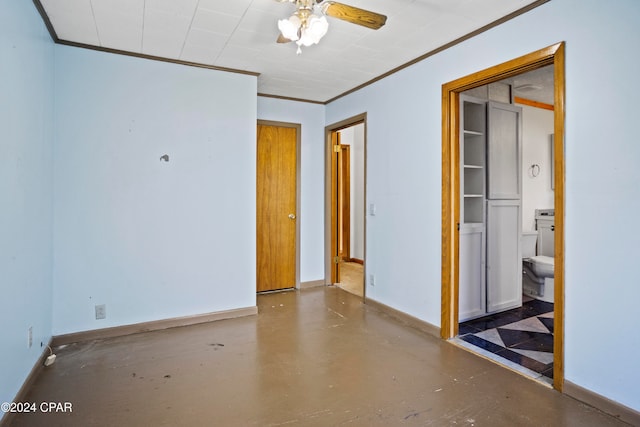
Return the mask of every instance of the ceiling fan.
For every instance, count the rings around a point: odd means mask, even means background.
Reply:
[[[287,19],[278,20],[278,27],[281,32],[276,42],[281,43],[297,42],[298,48],[297,53],[301,54],[301,45],[310,46],[318,43],[328,30],[328,23],[326,15],[375,30],[381,28],[386,22],[387,16],[333,1],[315,0],[278,0],[276,1],[295,3],[296,11]]]

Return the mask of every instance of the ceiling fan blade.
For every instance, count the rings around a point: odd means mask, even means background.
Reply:
[[[347,5],[332,1],[322,1],[322,10],[326,15],[346,21],[373,29],[379,29],[386,23],[387,17],[384,15]]]
[[[288,43],[293,41],[285,37],[281,34],[280,34],[277,39],[277,43]]]

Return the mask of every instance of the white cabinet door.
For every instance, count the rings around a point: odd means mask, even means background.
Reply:
[[[465,224],[461,226],[460,234],[459,257],[459,313],[458,317],[460,322],[484,315],[486,311],[485,270],[484,248],[485,244],[484,235],[484,224]]]
[[[521,199],[521,107],[493,102],[488,103],[488,133],[487,154],[488,178],[487,182],[488,188],[488,199]]]
[[[520,200],[488,200],[487,205],[487,252],[486,256],[487,268],[486,286],[487,290],[487,312],[490,313],[518,307],[522,304],[522,267],[520,241],[521,227],[521,205]]]

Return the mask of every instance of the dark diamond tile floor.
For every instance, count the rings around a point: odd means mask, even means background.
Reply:
[[[552,318],[540,318],[539,320],[546,326],[551,333],[553,333],[554,323],[554,319]]]
[[[476,347],[542,375],[548,379],[553,379],[553,304],[536,300],[531,300],[524,303],[521,307],[500,313],[460,323],[458,338]]]

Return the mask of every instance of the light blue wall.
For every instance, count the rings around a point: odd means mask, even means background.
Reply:
[[[368,275],[375,275],[375,287],[367,283],[366,295],[371,298],[434,324],[439,324],[440,308],[440,251],[441,147],[440,88],[435,85],[425,84],[424,73],[414,66],[327,105],[326,123],[335,123],[363,112],[367,113],[366,205],[376,205],[376,216],[367,216],[366,228],[366,263]]]
[[[301,211],[298,215],[301,229],[300,244],[300,278],[301,282],[324,280],[324,109],[324,105],[315,104],[263,97],[258,97],[258,119],[301,124]]]
[[[255,263],[256,77],[115,55],[58,45],[55,51],[54,254],[54,278],[53,331],[54,335],[252,306],[256,304]],[[94,306],[105,303],[107,319],[95,320]],[[159,160],[165,154],[169,155],[169,163]]]
[[[636,269],[638,249],[637,217],[640,210],[640,170],[637,165],[640,153],[637,135],[640,59],[637,53],[640,45],[640,3],[635,0],[597,1],[554,0],[530,12],[326,106],[328,124],[365,111],[368,115],[367,200],[377,204],[377,216],[367,218],[367,269],[376,275],[376,286],[366,288],[368,296],[434,324],[440,325],[441,206],[441,87],[444,83],[562,41],[566,41],[566,154],[565,379],[640,411],[639,372],[640,348],[634,318],[640,298],[640,270]]]
[[[54,46],[32,2],[10,0],[0,2],[0,302],[0,324],[2,328],[0,343],[0,402],[12,401],[38,358],[43,352],[51,337],[52,203],[52,148],[53,82],[52,74]],[[28,327],[33,327],[33,346],[28,348]]]

